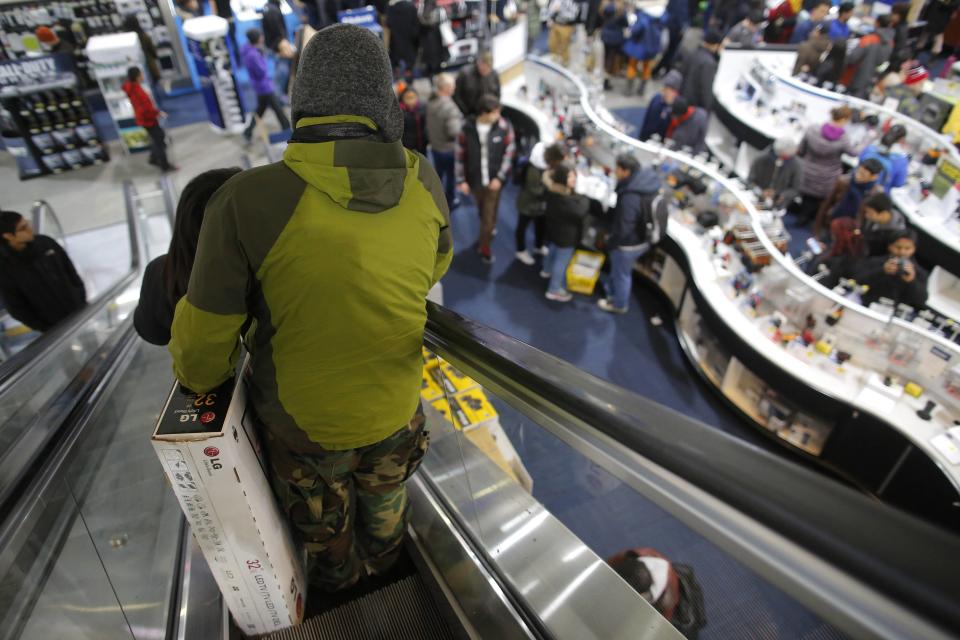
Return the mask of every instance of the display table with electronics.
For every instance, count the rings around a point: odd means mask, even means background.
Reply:
[[[596,110],[603,102],[602,93],[591,89],[573,72],[539,59],[529,59],[524,70],[528,96],[537,91],[528,107],[549,113],[567,139],[576,139],[576,155],[582,171],[610,170],[616,153],[633,152],[644,165],[657,167],[675,195],[665,240],[639,263],[637,272],[658,287],[674,307],[677,336],[695,369],[751,422],[772,439],[881,499],[955,529],[960,529],[960,430],[960,346],[904,319],[871,311],[812,281],[785,253],[787,235],[778,214],[757,207],[753,193],[712,166],[658,145],[639,142],[603,120]]]
[[[856,123],[847,126],[854,145],[864,145],[880,136],[880,127],[889,122],[901,123],[908,130],[904,146],[911,159],[907,184],[891,191],[891,198],[919,235],[918,257],[931,269],[937,267],[948,272],[938,276],[946,282],[960,277],[960,221],[956,216],[958,198],[956,189],[937,190],[935,182],[936,175],[960,176],[960,156],[950,138],[890,108],[817,87],[791,76],[796,56],[795,51],[772,51],[745,49],[728,49],[722,54],[714,84],[715,107],[707,140],[711,152],[742,177],[746,177],[750,162],[777,137],[788,135],[800,140],[810,123],[828,122],[831,108],[845,103],[866,116],[877,116],[877,127]],[[944,295],[935,292],[931,306],[947,307],[960,305],[960,300],[940,300]],[[851,166],[856,158],[844,158]],[[957,185],[954,177],[949,185]]]

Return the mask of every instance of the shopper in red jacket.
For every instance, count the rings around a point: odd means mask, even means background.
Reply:
[[[164,172],[177,170],[178,168],[170,163],[166,154],[165,132],[159,124],[158,118],[167,115],[158,110],[150,96],[141,85],[143,78],[142,70],[136,66],[128,68],[127,79],[122,88],[127,95],[133,107],[135,122],[146,130],[151,140],[150,164],[157,166]]]

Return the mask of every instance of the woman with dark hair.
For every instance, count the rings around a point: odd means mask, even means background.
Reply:
[[[820,278],[820,282],[826,287],[831,289],[837,285],[841,279],[854,277],[865,255],[865,244],[863,236],[857,226],[856,220],[852,218],[838,218],[833,220],[830,226],[831,243],[829,249],[808,265],[808,274],[813,275],[824,273]]]
[[[167,345],[170,340],[170,330],[176,305],[186,292],[196,253],[202,223],[207,202],[222,185],[242,170],[236,167],[206,171],[193,178],[184,189],[177,206],[175,226],[167,254],[157,257],[148,264],[144,272],[139,303],[134,315],[134,326],[141,338],[155,345]]]

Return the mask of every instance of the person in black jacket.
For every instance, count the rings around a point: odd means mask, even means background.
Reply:
[[[607,290],[607,297],[598,301],[598,306],[606,312],[623,314],[628,310],[632,284],[633,267],[637,260],[650,249],[650,244],[640,226],[645,227],[644,210],[650,210],[650,203],[661,190],[661,179],[654,169],[643,169],[637,159],[629,154],[617,155],[615,167],[617,202],[612,214],[611,231],[606,243],[610,252],[611,268]]]
[[[408,84],[412,83],[414,66],[416,61],[419,46],[420,24],[417,7],[408,0],[393,0],[386,9],[386,25],[389,30],[389,53],[392,66],[393,64],[395,78],[405,78]]]
[[[589,199],[574,192],[577,174],[575,170],[563,163],[551,172],[549,181],[546,181],[547,191],[544,198],[546,205],[546,229],[549,251],[544,260],[544,270],[540,273],[544,278],[549,277],[549,284],[545,295],[547,299],[558,302],[568,302],[573,298],[566,288],[566,275],[567,267],[582,237],[584,221],[589,210]]]
[[[902,2],[892,5],[890,17],[894,34],[892,50],[889,62],[888,71],[899,73],[902,64],[913,57],[913,52],[910,46],[909,35],[909,21],[908,16],[911,6],[909,2]]]
[[[713,85],[718,65],[722,39],[721,34],[711,30],[706,33],[703,43],[687,57],[682,68],[683,83],[680,92],[690,105],[700,107],[709,112],[712,108],[713,102]]]
[[[84,284],[67,254],[57,242],[47,236],[35,234],[31,225],[20,213],[3,210],[0,214],[0,235],[4,239],[0,244],[0,297],[11,316],[23,324],[36,331],[46,332],[68,316],[86,305],[86,292]]]
[[[499,203],[502,190],[510,171],[515,150],[514,135],[511,125],[502,117],[499,99],[492,95],[483,95],[478,103],[479,114],[466,120],[459,138],[455,166],[455,172],[458,189],[465,195],[473,195],[481,221],[478,251],[485,264],[492,264],[494,260],[491,249],[491,243],[497,220]]]
[[[479,55],[474,65],[465,66],[457,77],[455,89],[453,98],[465,116],[476,115],[480,98],[485,95],[493,95],[499,100],[501,92],[501,87],[499,75],[493,68],[493,62],[492,53],[484,52]]]
[[[909,229],[903,229],[889,235],[888,255],[866,259],[856,274],[856,279],[859,284],[869,286],[868,291],[862,295],[862,303],[866,307],[882,298],[887,298],[898,304],[904,304],[920,309],[926,304],[928,273],[914,261],[913,257],[916,250],[916,233]]]
[[[159,256],[150,262],[145,269],[142,281],[140,299],[134,314],[134,326],[139,336],[149,343],[162,346],[169,344],[171,327],[177,302],[185,295],[195,257],[206,204],[213,194],[229,179],[241,171],[238,167],[207,171],[194,177],[183,191],[177,206],[175,225],[167,254]]]
[[[447,48],[443,42],[440,26],[446,19],[446,13],[444,9],[438,6],[436,0],[424,0],[419,7],[420,32],[419,36],[421,59],[426,77],[430,78],[441,72],[444,63],[448,61],[450,56]]]
[[[287,92],[291,70],[291,62],[294,52],[290,43],[284,18],[278,0],[267,0],[263,10],[262,25],[262,31],[265,45],[274,61],[274,82],[276,93],[284,104],[288,104]]]

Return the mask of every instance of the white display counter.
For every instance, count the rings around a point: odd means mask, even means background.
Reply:
[[[675,323],[679,338],[692,363],[728,400],[774,440],[814,460],[873,495],[960,530],[960,511],[954,505],[960,498],[960,430],[953,425],[960,416],[960,346],[897,318],[891,319],[849,301],[812,281],[769,239],[766,229],[777,225],[771,213],[757,209],[753,195],[744,185],[689,157],[631,138],[599,116],[603,96],[591,90],[571,71],[539,59],[527,59],[525,74],[527,89],[548,86],[551,100],[527,100],[526,110],[540,110],[568,128],[575,123],[588,129],[581,148],[595,163],[609,166],[615,153],[630,152],[667,174],[702,180],[707,192],[696,196],[684,191],[672,212],[666,240],[642,262],[641,272],[661,289],[676,309]],[[697,220],[706,211],[716,215],[719,225],[704,229]]]
[[[873,103],[812,86],[790,75],[796,58],[796,52],[742,49],[731,49],[723,51],[714,84],[716,112],[708,139],[708,147],[744,178],[751,159],[778,137],[789,134],[799,140],[810,123],[828,122],[831,109],[839,104],[848,104],[853,108],[878,117],[881,123],[893,121],[904,125],[907,131],[906,147],[912,158],[907,186],[890,192],[894,203],[920,235],[919,257],[930,266],[939,265],[960,277],[960,221],[955,217],[956,199],[939,200],[935,195],[924,194],[920,185],[931,183],[936,167],[919,162],[931,150],[939,150],[944,158],[960,168],[960,154],[947,136],[895,111]],[[872,137],[866,126],[854,124],[847,128],[855,142],[865,143]],[[739,154],[745,161],[737,163],[728,147],[732,141],[740,142]],[[849,164],[856,163],[856,158],[845,158]]]

